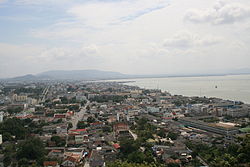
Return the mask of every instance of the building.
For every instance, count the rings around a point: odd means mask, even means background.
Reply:
[[[27,96],[25,95],[19,95],[15,94],[12,96],[12,100],[16,102],[26,102],[27,100]]]
[[[114,125],[113,128],[115,136],[115,137],[119,139],[124,138],[128,138],[132,137],[130,133],[129,132],[129,126],[127,124],[123,123],[118,123]]]
[[[2,134],[0,134],[0,145],[1,145],[3,141],[2,140]]]
[[[3,122],[4,112],[0,112],[0,122]]]
[[[239,133],[239,129],[237,128],[226,128],[214,125],[215,124],[209,124],[196,120],[184,118],[182,118],[178,119],[179,122],[186,126],[188,126],[196,128],[210,132],[222,135],[231,135]]]
[[[59,165],[57,161],[46,161],[43,163],[44,167],[59,167]]]

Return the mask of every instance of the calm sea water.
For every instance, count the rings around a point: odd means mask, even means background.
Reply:
[[[159,78],[153,78],[137,79],[115,80],[118,81],[135,81],[133,82],[125,83],[128,85],[138,86],[142,88],[153,89],[160,89],[163,91],[167,91],[174,95],[197,96],[215,97],[232,100],[242,101],[246,103],[250,104],[250,75],[228,75],[226,76],[217,76],[195,77],[181,77]]]

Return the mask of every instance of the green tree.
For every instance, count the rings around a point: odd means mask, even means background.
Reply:
[[[95,117],[94,119],[91,115],[91,117],[88,117],[87,120],[88,123],[92,123],[95,122]]]
[[[17,154],[17,159],[20,160],[24,158],[28,159],[29,160],[35,160],[40,164],[41,164],[45,154],[45,150],[44,146],[42,142],[39,138],[31,138],[27,140],[26,140],[18,145]]]
[[[17,140],[18,139],[24,139],[27,134],[28,130],[24,128],[24,124],[25,125],[23,121],[16,118],[10,118],[6,120],[2,123],[0,123],[0,133],[3,134],[3,138],[8,140],[10,139],[10,135],[15,136]]]
[[[77,126],[78,129],[83,129],[89,126],[89,124],[88,124],[83,121],[78,121]]]
[[[160,129],[157,133],[157,135],[163,138],[167,137],[166,136],[166,134],[164,130],[164,129]]]
[[[23,158],[18,161],[18,166],[21,167],[28,167],[29,165],[29,161],[25,158]]]
[[[172,139],[172,140],[176,140],[178,136],[178,134],[173,132],[169,132],[167,136],[168,137]]]
[[[146,158],[145,154],[139,151],[136,151],[128,155],[128,162],[137,163],[141,163],[145,162],[147,157]]]
[[[60,147],[65,146],[66,142],[66,141],[59,136],[52,136],[51,139],[51,141],[55,142],[57,147]]]
[[[86,110],[90,111],[88,110],[90,110],[90,106],[88,105],[86,108]]]
[[[138,144],[133,141],[135,140],[129,139],[123,139],[120,143],[120,150],[123,157],[127,157],[130,153],[137,151],[139,149],[139,145],[136,145]]]
[[[73,128],[73,124],[70,122],[69,121],[67,129],[69,130],[69,129]]]

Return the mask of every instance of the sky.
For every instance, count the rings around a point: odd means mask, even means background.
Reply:
[[[119,72],[126,74],[192,74],[197,73],[201,74],[222,73],[226,71],[250,68],[250,0],[244,0],[121,0],[0,0],[0,78],[13,77],[28,74],[35,74],[50,70],[75,70],[94,69]]]

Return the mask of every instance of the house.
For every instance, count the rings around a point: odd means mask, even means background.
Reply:
[[[115,136],[115,137],[119,139],[120,138],[130,138],[131,136],[129,132],[129,126],[127,124],[123,123],[118,123],[114,125],[113,128]]]
[[[66,114],[54,114],[54,118],[57,119],[55,118],[60,119],[66,118]]]
[[[93,122],[95,123],[91,123],[90,126],[92,129],[99,129],[103,127],[105,125],[101,122]]]
[[[62,159],[63,157],[63,151],[61,150],[51,150],[48,155],[48,157],[53,158],[58,158]]]
[[[87,129],[77,129],[73,130],[70,130],[70,132],[75,133],[82,135],[86,134],[87,133]]]
[[[76,167],[77,161],[75,158],[71,157],[67,157],[62,163],[61,166],[64,167]]]
[[[59,165],[57,161],[44,161],[43,166],[46,167],[59,167]]]
[[[56,133],[59,134],[67,134],[67,125],[63,125],[61,126],[57,126],[56,129]]]
[[[90,167],[101,167],[105,166],[104,158],[97,150],[93,150],[91,153],[90,158],[90,164],[89,162]]]

